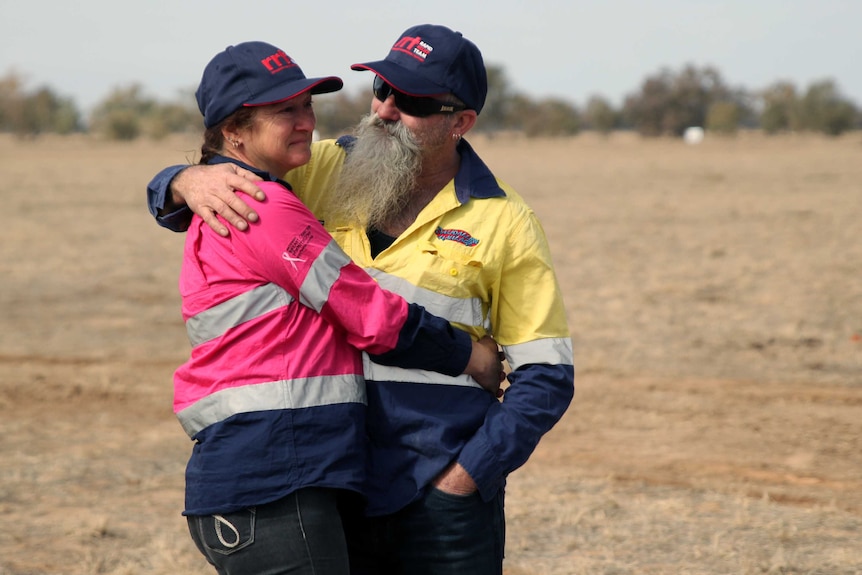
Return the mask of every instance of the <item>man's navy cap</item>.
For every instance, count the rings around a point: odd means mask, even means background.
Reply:
[[[327,93],[340,90],[343,86],[342,80],[334,76],[319,78],[307,78],[295,61],[282,50],[268,43],[255,41],[229,46],[213,58],[205,68],[196,96],[199,108],[204,117],[204,123],[207,129],[217,125],[235,111],[244,106],[257,106],[281,102],[310,90],[312,94]]]
[[[484,104],[487,93],[487,75],[481,53],[477,47],[460,33],[443,26],[425,24],[412,27],[405,31],[395,43],[384,60],[351,65],[352,70],[371,70],[400,92],[415,96],[439,96],[452,93],[465,103],[468,108],[480,112]]]

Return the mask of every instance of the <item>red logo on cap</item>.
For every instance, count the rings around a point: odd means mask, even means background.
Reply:
[[[298,66],[283,50],[278,50],[276,53],[261,60],[261,62],[271,74],[275,74],[286,69]]]
[[[421,61],[425,61],[429,54],[433,51],[433,47],[426,42],[422,41],[421,37],[414,37],[404,36],[394,44],[392,50],[405,53]]]

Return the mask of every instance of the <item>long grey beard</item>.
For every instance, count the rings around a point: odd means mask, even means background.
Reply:
[[[383,122],[377,115],[372,113],[361,120],[355,129],[356,141],[347,156],[336,189],[336,193],[331,196],[335,205],[330,207],[340,219],[374,228],[381,228],[398,217],[409,202],[422,162],[420,148],[415,138],[403,124]]]

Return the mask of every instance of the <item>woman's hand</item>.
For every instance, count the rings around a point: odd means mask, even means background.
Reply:
[[[506,377],[502,362],[503,354],[499,350],[495,340],[487,335],[477,341],[473,341],[473,349],[465,373],[473,378],[485,389],[490,392],[496,397],[501,397],[503,392],[500,386]]]

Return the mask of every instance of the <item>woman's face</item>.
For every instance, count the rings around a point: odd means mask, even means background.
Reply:
[[[312,105],[312,97],[310,93],[303,93],[291,99],[278,103],[256,107],[253,119],[253,126],[242,133],[242,147],[247,163],[269,172],[276,177],[282,177],[290,170],[309,162],[311,154],[310,147],[316,120]]]

